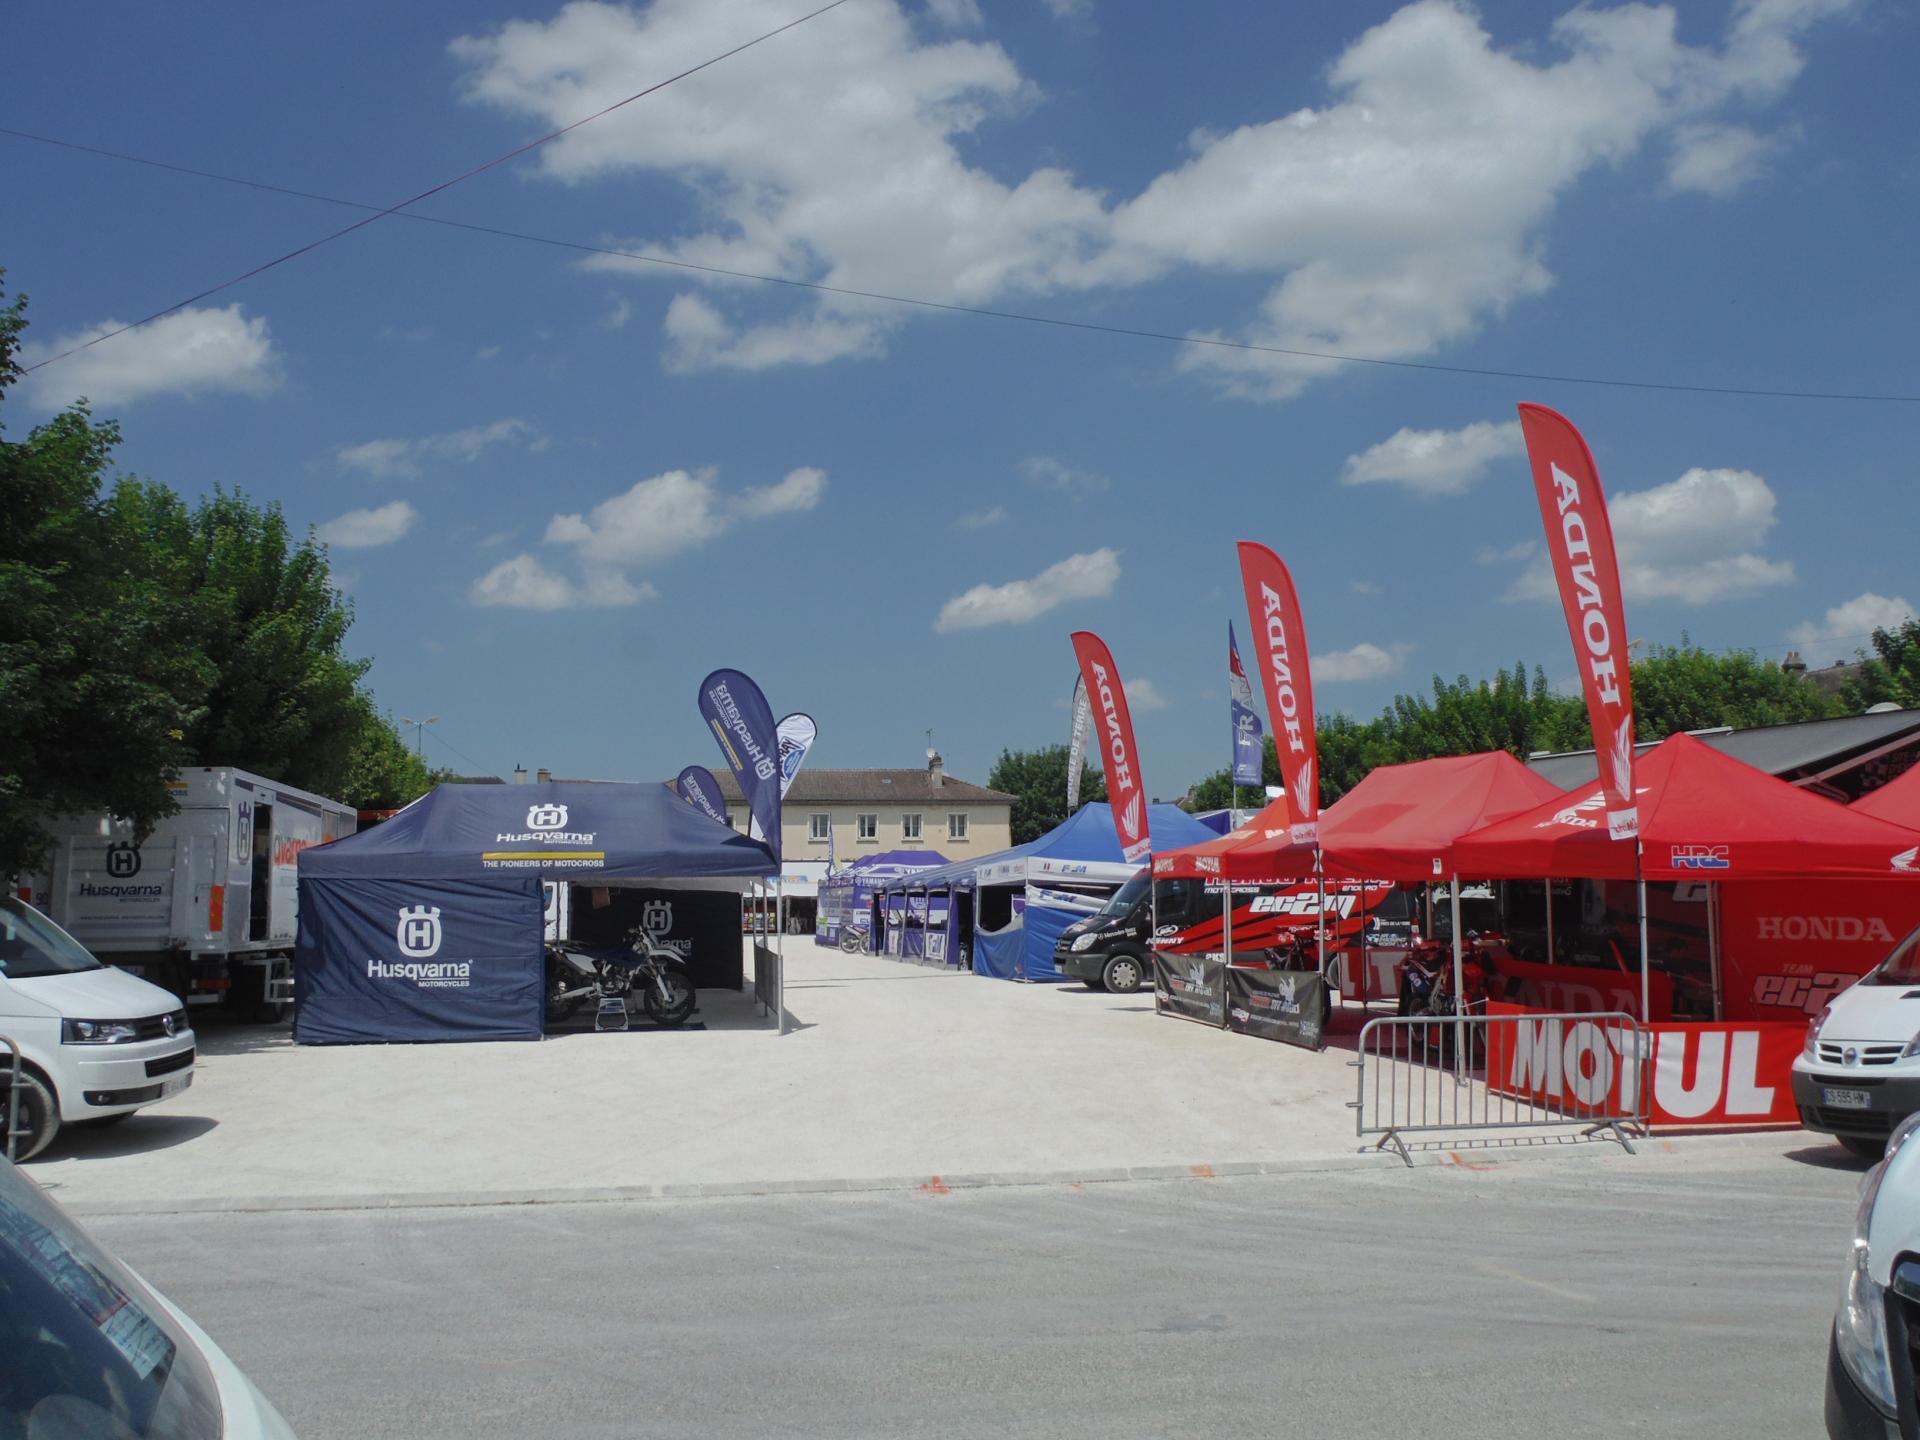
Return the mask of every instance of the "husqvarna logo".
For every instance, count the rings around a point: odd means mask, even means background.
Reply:
[[[409,958],[424,959],[436,955],[442,942],[441,910],[437,907],[417,906],[401,907],[398,912],[399,921],[396,936],[400,952]]]
[[[650,900],[644,905],[642,915],[642,927],[648,935],[657,938],[662,937],[669,933],[673,927],[673,920],[671,902],[664,900]]]
[[[528,811],[526,823],[529,830],[550,831],[563,829],[568,823],[568,808],[565,804],[546,803],[533,805]]]
[[[118,878],[130,878],[138,874],[143,866],[139,847],[131,844],[115,843],[107,846],[105,854],[106,869],[109,875]]]

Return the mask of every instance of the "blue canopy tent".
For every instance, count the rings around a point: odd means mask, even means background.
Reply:
[[[922,931],[918,956],[945,965],[967,965],[972,933],[971,896],[980,859],[969,859],[921,871],[890,881],[887,889],[907,895],[910,921],[916,907],[923,907]]]
[[[661,785],[550,782],[529,786],[443,784],[378,827],[300,853],[295,1038],[302,1043],[540,1038],[544,1024],[544,881],[676,891],[739,891],[779,869],[768,847],[695,810]]]
[[[849,927],[862,932],[870,930],[873,896],[894,882],[916,873],[947,864],[944,856],[935,851],[900,849],[865,856],[844,869],[829,874],[819,882],[815,943],[837,947]]]
[[[1052,982],[1064,978],[1053,962],[1054,943],[1069,924],[1097,910],[1142,865],[1124,861],[1110,805],[1092,801],[1052,831],[1027,844],[975,862],[977,888],[973,964],[974,972],[996,978]],[[1149,822],[1155,846],[1185,846],[1219,837],[1176,805],[1156,804],[1150,807]]]

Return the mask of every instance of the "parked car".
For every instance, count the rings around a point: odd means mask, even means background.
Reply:
[[[1843,1145],[1866,1158],[1878,1158],[1891,1132],[1907,1117],[1920,1111],[1920,928],[1901,940],[1878,966],[1836,996],[1810,1025],[1805,1048],[1792,1067],[1792,1086],[1804,1127],[1834,1135]]]
[[[22,1059],[16,1088],[8,1046],[0,1042],[0,1130],[6,1126],[8,1092],[13,1091],[14,1159],[27,1159],[49,1145],[63,1123],[109,1124],[184,1090],[192,1083],[196,1041],[185,1011],[171,993],[99,961],[55,923],[14,895],[0,896],[0,1035],[17,1044]],[[0,1134],[0,1157],[6,1153],[5,1136]]]
[[[293,1440],[293,1433],[269,1401],[193,1322],[92,1239],[21,1171],[0,1162],[0,1436],[91,1437],[95,1440]]]
[[[1832,1440],[1890,1440],[1914,1433],[1916,1382],[1914,1339],[1920,1336],[1920,1144],[1908,1143],[1920,1125],[1920,1115],[1902,1121],[1887,1141],[1886,1156],[1870,1170],[1862,1187],[1854,1239],[1831,1334],[1825,1397],[1826,1428]]]

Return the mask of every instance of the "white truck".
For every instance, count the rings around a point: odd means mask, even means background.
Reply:
[[[287,1017],[293,998],[292,956],[297,926],[297,857],[302,849],[355,833],[358,813],[345,805],[233,767],[198,767],[183,771],[170,787],[180,808],[137,846],[126,823],[101,814],[64,817],[50,824],[57,842],[49,870],[28,880],[25,897],[103,960],[170,990],[189,1006],[229,1005],[237,1014],[271,1024]]]

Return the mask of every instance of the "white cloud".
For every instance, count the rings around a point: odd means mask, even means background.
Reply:
[[[1746,470],[1694,468],[1669,483],[1643,491],[1620,493],[1608,505],[1621,571],[1625,602],[1670,599],[1691,605],[1748,597],[1795,580],[1793,562],[1773,559],[1760,552],[1776,522],[1776,496],[1762,476]],[[1510,600],[1547,599],[1557,594],[1547,561],[1542,554],[1516,579],[1506,598]]]
[[[1022,461],[1019,468],[1027,481],[1036,487],[1080,498],[1107,491],[1111,484],[1109,477],[1078,467],[1072,466],[1051,456],[1033,456]]]
[[[616,570],[589,567],[578,581],[549,571],[531,554],[523,553],[497,565],[474,582],[470,595],[474,604],[546,611],[627,606],[658,597],[653,585],[644,581],[637,586]]]
[[[1017,580],[998,585],[980,584],[945,602],[934,627],[942,633],[1002,624],[1017,624],[1029,622],[1069,601],[1110,596],[1120,572],[1117,552],[1107,547],[1088,553],[1076,554],[1047,568],[1032,579]]]
[[[491,360],[498,357],[502,352],[503,346],[496,344],[483,347],[475,351],[475,359],[483,361]]]
[[[926,0],[926,9],[929,16],[938,23],[953,29],[976,28],[983,24],[983,17],[976,0]]]
[[[1322,102],[1190,141],[1191,157],[1130,197],[1112,198],[1052,166],[997,174],[967,162],[976,131],[1031,106],[1040,96],[1000,45],[924,31],[900,4],[874,0],[812,25],[541,148],[535,165],[558,181],[662,175],[692,190],[696,228],[628,241],[629,248],[705,264],[957,305],[1144,284],[1181,269],[1253,277],[1270,288],[1251,310],[1221,314],[1195,337],[1409,360],[1463,340],[1554,283],[1545,254],[1555,206],[1583,176],[1665,143],[1673,186],[1722,192],[1751,179],[1766,149],[1754,112],[1782,96],[1804,66],[1798,38],[1848,0],[1739,0],[1718,45],[1682,44],[1671,6],[1578,7],[1502,50],[1463,0],[1415,0],[1352,41],[1330,66]],[[575,0],[548,22],[520,21],[453,44],[470,100],[558,126],[630,92],[636,75],[666,74],[736,43],[741,7],[677,3],[635,8]],[[810,364],[878,355],[909,313],[830,294],[795,300],[719,278],[675,298],[666,315],[667,364],[680,370]],[[1191,346],[1179,365],[1248,398],[1284,398],[1337,366],[1272,354]],[[643,263],[596,256],[589,268],[659,276]],[[968,19],[966,0],[936,0],[932,18]],[[1047,0],[1056,14],[1085,17],[1085,0]]]
[[[1399,642],[1386,649],[1365,641],[1352,647],[1313,655],[1310,662],[1312,678],[1317,682],[1332,684],[1376,680],[1398,672],[1413,649],[1411,645]]]
[[[1873,592],[1866,592],[1826,611],[1821,621],[1804,623],[1787,632],[1786,638],[1802,650],[1805,661],[1816,666],[1853,658],[1856,651],[1871,650],[1871,633],[1880,629],[1894,629],[1920,613],[1913,603],[1901,596],[1886,597]]]
[[[779,483],[764,487],[749,487],[733,503],[733,512],[746,518],[755,519],[810,510],[816,507],[824,495],[827,483],[826,472],[814,467],[801,467],[789,472]]]
[[[1485,566],[1508,565],[1533,560],[1543,552],[1541,542],[1534,540],[1523,540],[1504,547],[1482,546],[1477,549],[1474,557],[1477,565]]]
[[[1094,8],[1094,0],[1043,0],[1045,8],[1057,19],[1083,19],[1092,15]]]
[[[586,562],[610,566],[643,566],[719,536],[728,523],[716,500],[713,469],[697,471],[675,470],[637,482],[630,489],[596,505],[589,514],[555,514],[545,534],[546,543],[575,545]]]
[[[1141,712],[1165,710],[1172,702],[1159,691],[1152,681],[1144,676],[1123,681],[1130,710]]]
[[[609,297],[609,308],[602,318],[601,324],[605,329],[617,331],[625,328],[632,316],[632,304],[625,296],[614,295]]]
[[[221,308],[186,308],[70,355],[23,379],[23,397],[41,409],[58,409],[84,396],[97,407],[121,405],[163,395],[196,396],[218,393],[266,394],[282,384],[282,356],[272,341],[265,316],[247,317],[238,303]],[[84,331],[60,335],[49,342],[26,342],[19,351],[19,364],[33,366],[119,328],[121,321],[107,320]]]
[[[379,479],[412,478],[421,475],[424,461],[449,458],[470,464],[494,446],[515,444],[536,434],[533,426],[517,418],[509,417],[486,424],[456,431],[409,438],[395,437],[377,439],[339,448],[335,453],[338,463]],[[544,448],[537,437],[529,448]]]
[[[1392,483],[1426,496],[1458,495],[1471,488],[1494,462],[1524,454],[1524,442],[1518,422],[1476,422],[1454,431],[1403,428],[1363,452],[1347,457],[1341,479],[1345,485]]]
[[[958,528],[969,529],[981,529],[996,526],[1006,521],[1009,513],[1004,506],[995,505],[982,510],[970,512],[959,517],[954,523]]]
[[[317,527],[318,537],[330,546],[344,549],[367,548],[390,544],[404,537],[411,529],[418,517],[414,507],[403,499],[380,507],[351,510]]]

